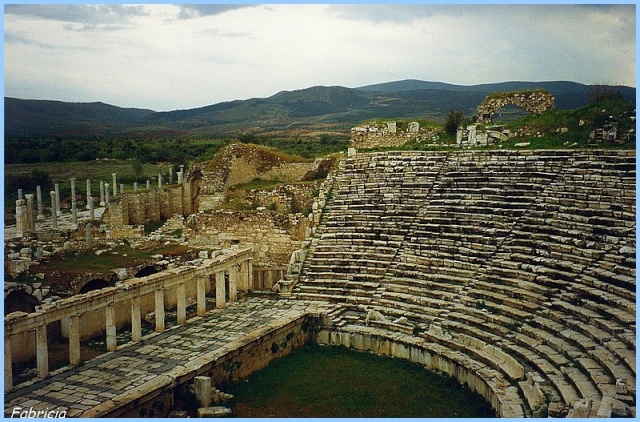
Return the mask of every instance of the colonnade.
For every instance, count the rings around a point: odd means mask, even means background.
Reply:
[[[22,236],[27,233],[32,233],[36,231],[36,220],[40,221],[45,219],[43,211],[43,203],[41,187],[36,186],[35,204],[33,194],[24,194],[22,189],[18,189],[18,198],[16,202],[16,236]],[[104,207],[111,199],[111,192],[114,197],[125,190],[124,184],[120,184],[120,190],[118,191],[117,173],[112,173],[112,185],[100,180],[100,207]],[[56,182],[54,190],[50,191],[52,213],[51,218],[51,224],[54,229],[58,227],[58,218],[62,215],[60,203],[60,184]],[[70,178],[72,224],[78,225],[78,209],[76,197],[76,178]],[[94,200],[91,190],[91,179],[86,179],[86,207],[90,212],[90,219],[94,219]],[[183,184],[185,180],[185,173],[184,166],[180,164],[180,170],[177,174],[178,184]],[[158,188],[163,189],[162,173],[158,173]],[[173,169],[169,166],[169,184],[173,184]],[[133,183],[133,192],[138,192],[138,182]],[[151,189],[151,183],[147,179],[146,184],[147,189]],[[37,206],[37,214],[34,213],[34,205]]]
[[[142,338],[142,314],[141,299],[147,295],[154,294],[155,330],[158,334],[165,330],[165,298],[168,292],[174,291],[176,295],[177,324],[181,325],[187,323],[187,286],[195,282],[196,298],[196,316],[206,315],[206,292],[215,288],[215,308],[226,308],[227,296],[230,303],[236,301],[238,291],[246,291],[253,288],[252,271],[252,249],[244,249],[228,255],[223,255],[197,268],[185,267],[169,270],[141,278],[130,279],[115,286],[64,299],[53,304],[40,306],[34,313],[27,314],[20,312],[9,314],[5,319],[4,351],[5,379],[5,392],[13,389],[11,340],[13,336],[35,332],[36,348],[36,373],[39,378],[46,378],[49,373],[47,330],[47,325],[53,322],[64,320],[68,320],[69,361],[72,366],[81,364],[80,349],[81,330],[84,316],[89,312],[99,310],[104,313],[107,351],[117,350],[117,339],[116,304],[129,301],[130,305],[131,340],[138,343]]]

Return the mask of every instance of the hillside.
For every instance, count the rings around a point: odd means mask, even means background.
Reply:
[[[98,102],[90,103],[71,103],[58,101],[40,100],[27,100],[5,97],[4,103],[5,111],[5,137],[38,137],[61,136],[97,136],[106,135],[113,131],[117,131],[143,117],[155,113],[151,110],[128,108],[123,108]]]
[[[292,128],[306,128],[312,130],[344,130],[362,120],[374,118],[401,118],[420,117],[442,122],[450,109],[459,109],[467,116],[474,115],[477,105],[491,92],[505,92],[535,88],[545,88],[555,97],[557,109],[572,109],[586,105],[589,100],[589,86],[571,82],[512,82],[467,86],[415,80],[406,80],[356,88],[318,86],[294,91],[282,91],[270,97],[231,101],[198,108],[165,112],[117,107],[101,103],[68,103],[56,101],[28,100],[5,98],[5,138],[53,138],[58,137],[74,139],[110,137],[238,136],[248,130],[259,133]],[[614,87],[626,97],[635,100],[635,87]]]

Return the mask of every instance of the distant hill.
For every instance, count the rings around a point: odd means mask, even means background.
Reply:
[[[251,128],[255,131],[267,131],[298,127],[330,128],[344,130],[364,120],[378,118],[424,118],[442,121],[449,110],[456,109],[469,116],[475,114],[476,108],[489,93],[543,88],[554,94],[557,109],[572,109],[588,104],[589,86],[567,81],[527,82],[514,81],[499,83],[467,86],[416,80],[404,80],[354,88],[317,86],[295,91],[282,91],[270,97],[226,102],[198,108],[165,112],[118,107],[102,103],[68,103],[56,101],[28,100],[5,97],[5,138],[65,137],[70,138],[124,136],[166,136],[185,135],[204,136],[237,135]],[[635,101],[635,87],[614,87],[626,97]]]
[[[98,102],[88,103],[74,103],[44,100],[27,100],[5,97],[5,115],[4,124],[6,137],[86,136],[103,135],[113,131],[117,131],[139,119],[155,112],[151,110],[147,110],[131,108],[123,108]]]

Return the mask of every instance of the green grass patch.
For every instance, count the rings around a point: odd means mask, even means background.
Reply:
[[[229,201],[220,205],[215,209],[219,210],[242,211],[248,211],[255,210],[255,207],[246,203],[240,198],[236,198]]]
[[[285,182],[278,180],[267,180],[256,178],[250,182],[233,186],[232,189],[237,190],[244,190],[248,191],[256,189],[261,190],[266,189],[270,189],[274,187],[279,186]]]
[[[68,255],[44,265],[59,270],[107,271],[114,268],[125,267],[150,258],[154,254],[158,251],[134,249],[127,247],[123,247],[97,255],[93,252],[88,252],[72,255]]]
[[[495,413],[484,399],[451,377],[437,375],[414,363],[399,359],[392,359],[354,351],[341,347],[326,347],[315,345],[307,345],[285,357],[274,361],[266,368],[253,374],[248,381],[224,387],[225,391],[235,395],[231,406],[236,417],[495,417]]]

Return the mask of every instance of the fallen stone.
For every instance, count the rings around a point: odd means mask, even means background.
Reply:
[[[188,413],[187,411],[177,410],[175,410],[171,412],[170,411],[169,418],[189,418]]]
[[[223,406],[215,406],[213,407],[207,407],[198,409],[197,413],[199,418],[214,417],[226,417],[231,415],[232,413],[231,409]]]

